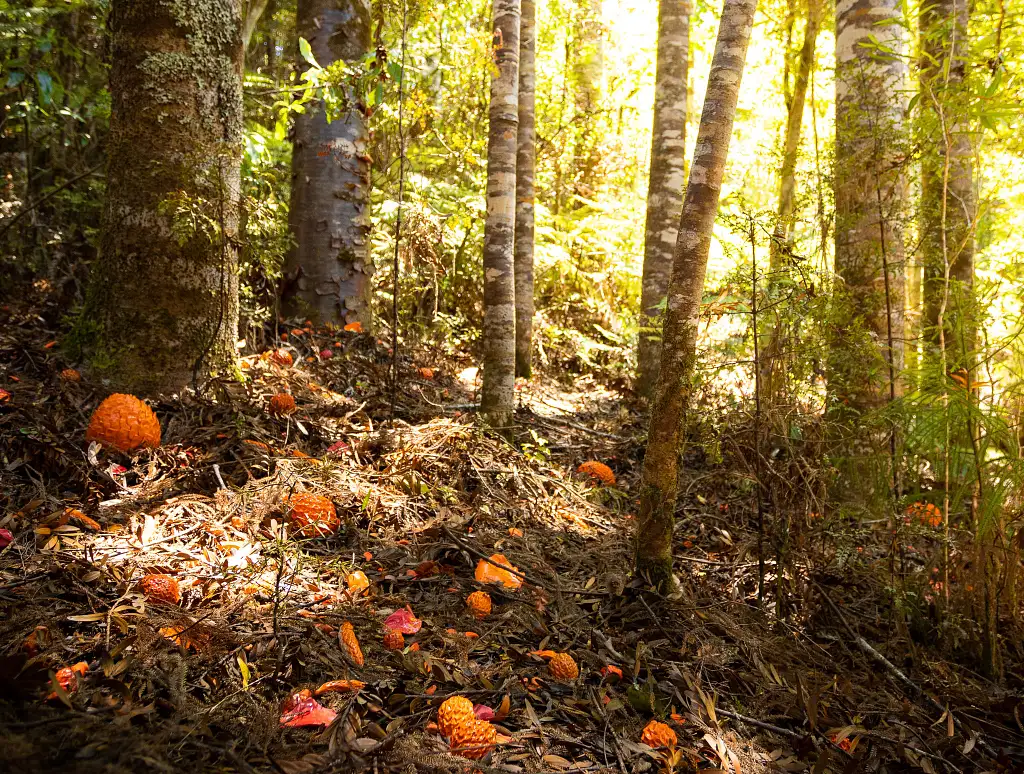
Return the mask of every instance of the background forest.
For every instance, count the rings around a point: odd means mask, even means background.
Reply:
[[[1024,301],[1024,10],[1005,0],[723,0],[464,0],[0,0],[0,483],[0,761],[18,771],[815,771],[1024,771]]]

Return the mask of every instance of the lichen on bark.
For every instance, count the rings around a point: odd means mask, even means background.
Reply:
[[[87,298],[71,340],[80,355],[116,389],[153,394],[178,391],[198,376],[229,368],[234,361],[238,313],[237,257],[242,129],[240,0],[114,0],[110,14],[112,61],[110,80],[112,108],[108,150],[108,180],[99,257],[92,271]]]

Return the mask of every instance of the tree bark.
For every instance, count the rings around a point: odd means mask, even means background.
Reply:
[[[904,251],[902,237],[906,191],[900,150],[904,145],[905,94],[908,69],[903,53],[902,27],[896,23],[902,10],[899,0],[839,0],[836,11],[836,82],[835,265],[844,287],[834,294],[835,335],[830,351],[829,376],[830,411],[837,420],[851,422],[886,403],[897,389],[894,376],[902,371],[904,319]],[[873,40],[893,53],[880,52]]]
[[[370,158],[367,153],[367,128],[365,118],[355,103],[355,95],[346,89],[347,104],[340,116],[328,123],[322,102],[308,106],[305,112],[296,116],[292,164],[293,180],[289,222],[296,242],[286,259],[285,310],[292,314],[341,325],[359,322],[366,331],[371,327],[372,258],[370,252]],[[371,45],[371,18],[369,0],[298,0],[296,33],[307,40],[318,63],[325,67],[337,61],[359,63]]]
[[[93,269],[85,307],[72,338],[72,345],[114,388],[146,395],[178,391],[200,375],[229,367],[234,362],[238,317],[238,271],[240,165],[242,142],[242,73],[241,0],[197,0],[186,4],[168,0],[113,0],[110,13],[111,57],[111,123],[108,141],[107,195],[103,211],[100,256]]]
[[[677,460],[682,422],[689,406],[690,390],[695,361],[701,299],[712,237],[748,45],[756,8],[756,0],[725,0],[704,103],[692,165],[685,194],[668,295],[661,366],[651,418],[642,476],[636,550],[636,570],[658,588],[667,588],[672,583],[672,538],[677,490]]]
[[[641,332],[639,336],[637,394],[651,398],[658,377],[661,354],[660,326],[662,314],[659,308],[666,297],[670,280],[685,186],[685,133],[688,109],[688,77],[690,9],[689,0],[661,0],[659,7],[657,63],[654,112],[647,206],[641,304]]]
[[[516,213],[514,248],[515,271],[516,335],[516,376],[530,378],[532,370],[532,343],[534,308],[534,181],[536,146],[535,121],[535,52],[536,40],[534,0],[522,0],[519,73],[517,161],[516,166]]]
[[[976,209],[973,174],[973,152],[966,118],[963,114],[965,102],[964,86],[969,10],[966,0],[938,0],[921,6],[919,21],[923,53],[920,70],[920,112],[925,134],[920,212],[922,264],[924,268],[925,340],[932,356],[937,356],[941,343],[945,351],[946,367],[951,370],[971,367],[971,353],[976,344],[972,296],[974,276],[974,240]]]
[[[574,21],[574,37],[575,50],[572,54],[572,64],[576,118],[576,142],[575,151],[576,193],[585,197],[593,197],[597,183],[596,178],[600,161],[598,130],[598,115],[602,105],[602,84],[604,68],[603,21],[602,0],[576,0],[576,11]]]
[[[514,240],[516,205],[516,167],[518,123],[518,75],[521,1],[517,0],[493,0],[494,45],[496,72],[492,75],[490,93],[486,199],[487,203],[483,255],[485,312],[482,333],[484,341],[483,377],[481,396],[481,418],[490,427],[505,432],[511,427],[514,405],[516,321],[514,263]]]
[[[792,93],[787,105],[787,122],[780,181],[778,219],[770,250],[770,269],[774,271],[782,268],[783,258],[790,241],[795,207],[795,169],[799,152],[805,101],[811,71],[815,64],[815,50],[820,21],[821,0],[808,0],[808,15]]]
[[[270,0],[247,0],[244,10],[242,34],[243,46],[243,51],[247,50],[260,19],[266,10]]]
[[[780,172],[778,218],[770,244],[768,284],[773,285],[778,281],[786,263],[785,258],[792,253],[792,229],[795,212],[795,170],[799,152],[806,95],[811,73],[815,65],[816,41],[820,24],[821,0],[808,0],[808,14],[794,81],[792,94],[787,94],[787,116],[782,165]],[[781,351],[783,322],[778,314],[775,325],[763,340],[760,361],[757,366],[760,370],[761,395],[769,405],[775,401],[781,392],[785,378],[785,365]]]

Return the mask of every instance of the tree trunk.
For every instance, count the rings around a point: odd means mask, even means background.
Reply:
[[[111,60],[111,123],[108,141],[107,195],[103,216],[100,256],[92,272],[86,306],[71,342],[116,389],[156,395],[180,390],[200,375],[227,368],[234,362],[238,317],[237,268],[242,117],[242,73],[241,0],[196,0],[190,3],[114,0],[110,10]]]
[[[534,0],[522,0],[519,73],[519,121],[517,146],[515,247],[516,359],[516,376],[530,378],[532,369],[532,341],[534,306],[534,181],[536,146],[535,125],[535,51],[536,41]]]
[[[899,0],[842,0],[836,10],[836,92],[835,257],[836,271],[844,285],[834,296],[835,336],[830,352],[829,376],[830,410],[837,421],[856,421],[864,412],[881,407],[896,391],[896,375],[903,369],[904,259],[902,228],[906,190],[902,161],[907,65],[903,56],[902,26],[897,23],[902,9]],[[893,56],[880,52],[872,41],[893,51]]]
[[[708,258],[745,60],[756,7],[756,0],[725,0],[681,216],[668,296],[661,364],[652,411],[641,485],[636,552],[636,570],[659,589],[672,585],[672,538],[677,489],[677,460],[682,422],[688,408],[692,375],[695,363],[701,299]]]
[[[602,85],[604,66],[603,23],[602,0],[576,0],[576,10],[573,36],[575,44],[572,61],[576,118],[576,143],[575,147],[576,193],[587,198],[595,196],[597,170],[600,160],[598,130],[598,114],[602,107]]]
[[[661,0],[659,8],[657,63],[654,112],[647,206],[641,306],[641,331],[639,338],[637,393],[650,399],[658,377],[661,355],[660,324],[662,317],[660,309],[668,290],[685,186],[685,132],[688,109],[688,76],[690,9],[689,0]]]
[[[489,112],[488,163],[486,195],[487,207],[483,255],[485,312],[482,333],[484,341],[483,378],[481,397],[481,418],[492,428],[506,432],[511,426],[514,404],[516,323],[514,261],[514,239],[516,208],[516,170],[518,115],[518,73],[521,0],[493,0],[494,45],[496,70],[491,80]]]
[[[358,321],[366,331],[371,327],[371,279],[373,267],[370,251],[370,159],[367,153],[367,125],[351,91],[342,113],[328,124],[322,103],[307,106],[306,112],[296,115],[292,164],[293,177],[290,216],[291,229],[296,241],[286,260],[285,309],[291,314],[342,325]],[[369,0],[298,0],[296,33],[307,40],[318,63],[324,67],[338,61],[359,63],[371,45],[371,18]]]
[[[247,0],[244,11],[242,32],[243,46],[244,51],[248,49],[250,43],[259,21],[268,6],[269,0]]]
[[[820,21],[820,0],[808,0],[808,15],[792,95],[788,102],[786,132],[780,180],[778,219],[770,250],[770,270],[775,271],[782,268],[783,256],[787,250],[790,240],[795,207],[795,169],[799,152],[805,101],[811,71],[815,64],[815,50]]]
[[[975,326],[971,300],[974,276],[974,238],[976,211],[973,175],[973,153],[964,110],[967,95],[963,94],[969,8],[965,0],[939,0],[921,6],[919,21],[923,53],[920,72],[920,102],[922,122],[927,141],[923,143],[921,206],[921,246],[924,271],[925,331],[927,348],[933,356],[939,354],[940,344],[945,351],[946,367],[951,370],[971,367],[971,353],[975,346]]]
[[[795,212],[795,170],[799,152],[806,95],[811,72],[815,66],[815,51],[820,22],[821,0],[808,0],[808,15],[794,81],[792,94],[787,94],[787,118],[779,190],[778,220],[770,243],[769,274],[768,281],[770,285],[777,283],[785,266],[787,256],[792,253],[792,229]],[[774,326],[763,340],[759,361],[761,394],[768,404],[775,403],[784,386],[786,369],[781,350],[784,336],[782,317],[776,313]]]

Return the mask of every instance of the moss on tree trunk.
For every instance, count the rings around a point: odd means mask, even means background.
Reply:
[[[196,376],[228,367],[234,361],[238,314],[238,273],[237,269],[242,111],[241,0],[113,0],[110,15],[112,65],[110,77],[111,123],[108,145],[108,180],[99,257],[93,268],[86,303],[72,337],[72,347],[116,389],[155,395],[180,390]]]

